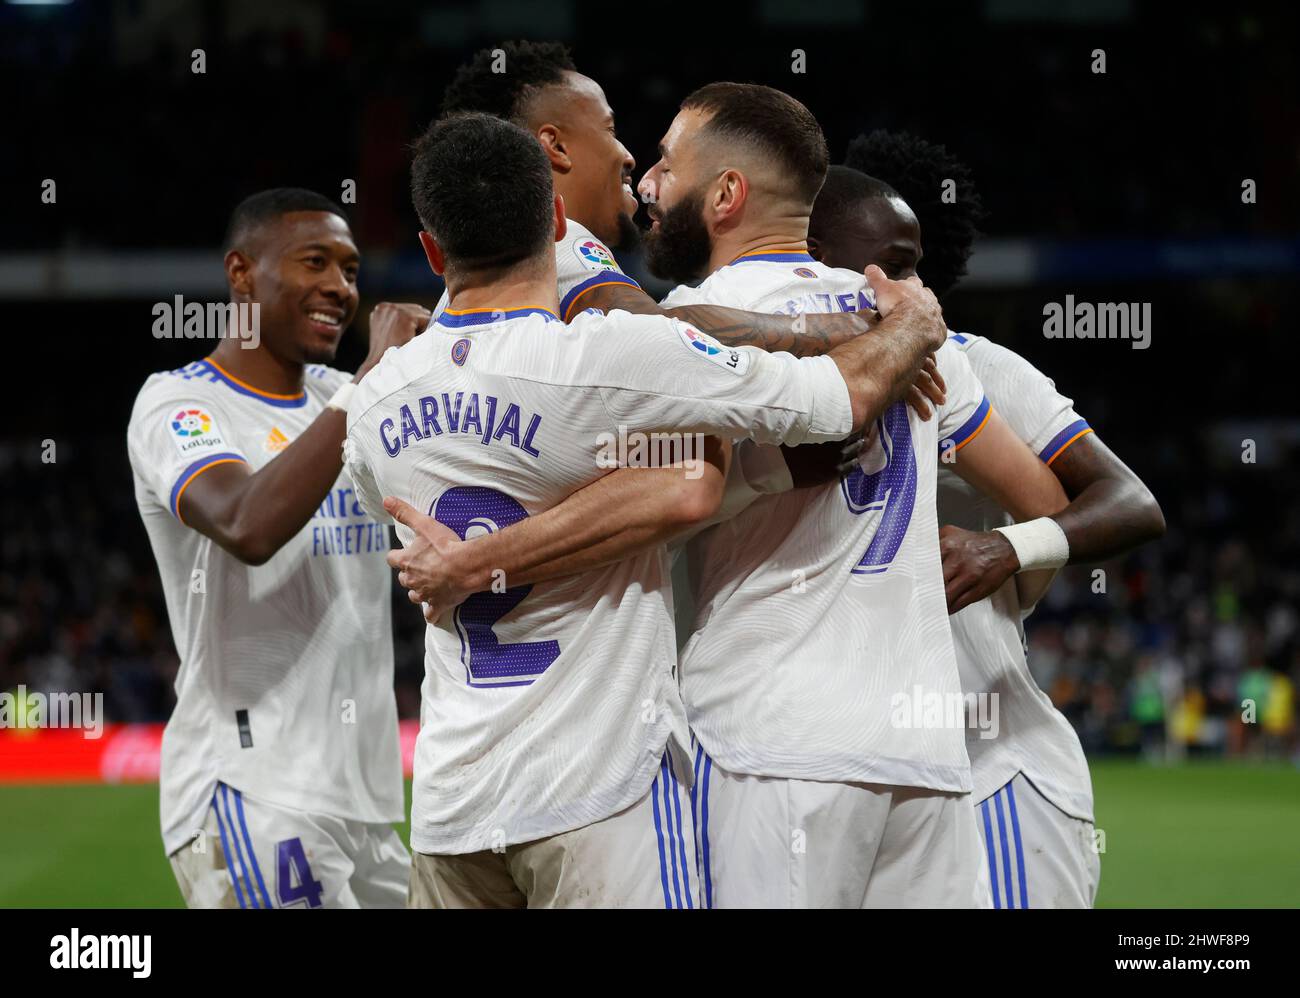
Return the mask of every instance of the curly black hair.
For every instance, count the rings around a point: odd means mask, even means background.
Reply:
[[[565,71],[576,71],[569,51],[563,44],[553,42],[508,41],[500,45],[480,50],[465,64],[460,67],[445,92],[441,110],[443,116],[464,112],[485,113],[524,125],[528,102],[541,88],[561,82]],[[503,53],[503,72],[493,71],[501,64],[497,53]]]
[[[895,189],[916,214],[921,227],[924,255],[919,270],[921,278],[941,298],[964,276],[980,225],[987,215],[973,181],[970,169],[943,147],[906,132],[892,133],[882,129],[854,138],[849,144],[845,159],[845,165],[877,178]],[[952,180],[955,185],[955,202],[945,203],[942,198],[945,180]]]

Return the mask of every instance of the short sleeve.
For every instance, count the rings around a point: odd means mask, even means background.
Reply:
[[[941,454],[950,450],[959,450],[977,436],[987,423],[991,411],[989,401],[965,354],[949,340],[935,353],[936,364],[946,386],[946,402],[937,408],[939,448]]]
[[[1045,463],[1049,465],[1071,445],[1093,429],[1074,409],[1072,400],[1058,392],[1053,381],[1017,353],[982,338],[971,343],[966,352],[967,359],[999,413],[1012,429]]]
[[[570,220],[565,238],[556,243],[557,283],[561,318],[567,322],[583,308],[581,301],[584,295],[598,287],[613,284],[620,284],[640,289],[636,281],[622,272],[611,251],[587,229]]]
[[[232,435],[234,423],[224,408],[196,383],[166,379],[147,385],[137,398],[128,429],[128,450],[133,469],[153,499],[180,520],[179,505],[184,492],[196,478],[217,465],[228,463],[248,463]]]

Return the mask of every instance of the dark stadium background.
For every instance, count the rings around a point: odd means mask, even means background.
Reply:
[[[205,2],[114,2],[0,7],[5,112],[0,267],[8,362],[0,456],[0,689],[104,690],[110,721],[165,720],[176,662],[153,560],[134,503],[124,435],[132,400],[146,375],[202,356],[206,344],[153,338],[151,304],[176,294],[221,299],[220,239],[231,205],[253,190],[292,183],[338,197],[343,179],[357,180],[358,205],[348,206],[363,254],[361,319],[346,337],[338,365],[351,369],[362,359],[366,311],[379,299],[435,301],[440,289],[420,258],[407,190],[405,145],[432,116],[454,67],[476,49],[509,37],[556,38],[570,43],[579,67],[603,84],[640,177],[681,97],[716,78],[768,83],[800,97],[822,121],[836,162],[852,136],[875,127],[909,130],[945,145],[970,165],[989,214],[968,280],[944,302],[949,325],[1011,346],[1043,369],[1159,497],[1170,528],[1164,540],[1106,568],[1107,593],[1093,594],[1089,570],[1067,570],[1030,623],[1030,664],[1094,755],[1241,755],[1298,761],[1295,726],[1266,738],[1238,723],[1242,690],[1275,673],[1300,684],[1299,424],[1293,370],[1300,292],[1300,88],[1296,70],[1300,20],[1294,5],[1182,7],[1123,0],[1098,3],[844,4],[798,0],[686,8],[582,2],[418,4]],[[1092,301],[1150,302],[1152,345],[1044,339],[1042,307],[1069,294]],[[415,717],[422,670],[418,613],[396,601],[398,694],[403,716]],[[57,179],[58,204],[40,203],[42,179]],[[42,440],[57,441],[57,464],[40,463]],[[191,73],[191,49],[205,49],[207,74]],[[793,49],[806,52],[807,73],[791,73]],[[1106,51],[1106,74],[1091,72],[1093,49]],[[1257,183],[1257,204],[1242,204],[1245,178]],[[154,264],[172,257],[188,286]],[[1256,463],[1242,463],[1244,439],[1256,441]]]

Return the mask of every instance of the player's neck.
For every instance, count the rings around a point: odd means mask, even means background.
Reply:
[[[715,237],[709,263],[710,273],[744,256],[762,253],[785,252],[807,252],[808,217],[804,215],[767,220],[757,225],[740,227]]]
[[[561,195],[564,201],[566,217],[594,233],[592,226],[587,224],[586,218],[594,216],[595,212],[591,210],[594,206],[588,203],[589,194],[585,187],[579,183],[571,174],[552,173],[555,192]]]
[[[285,360],[276,356],[262,344],[254,349],[245,349],[240,345],[247,340],[232,338],[222,340],[209,356],[222,370],[257,389],[272,394],[292,395],[303,391],[305,365]]]
[[[475,310],[495,310],[508,311],[527,308],[543,308],[558,316],[559,306],[555,275],[553,271],[548,275],[508,276],[501,279],[470,285],[452,285],[448,289],[450,295],[448,309],[454,312],[462,312]]]

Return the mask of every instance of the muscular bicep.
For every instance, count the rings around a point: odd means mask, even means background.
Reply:
[[[1055,517],[1068,539],[1072,563],[1097,561],[1116,556],[1163,535],[1166,527],[1159,503],[1144,482],[1091,431],[1075,440],[1052,460],[1050,467],[1071,500],[1069,507]]]
[[[1018,521],[1056,514],[1069,503],[1065,492],[1056,477],[1012,431],[1008,424],[993,410],[982,430],[961,447],[947,466],[970,484],[992,498]]]
[[[1105,479],[1140,481],[1134,472],[1107,446],[1103,443],[1095,432],[1090,432],[1077,439],[1051,461],[1050,468],[1065,489],[1067,495],[1074,498],[1090,485]]]
[[[210,466],[183,486],[176,504],[178,516],[182,522],[224,546],[236,519],[242,494],[252,474],[250,467],[242,461],[231,461]]]

